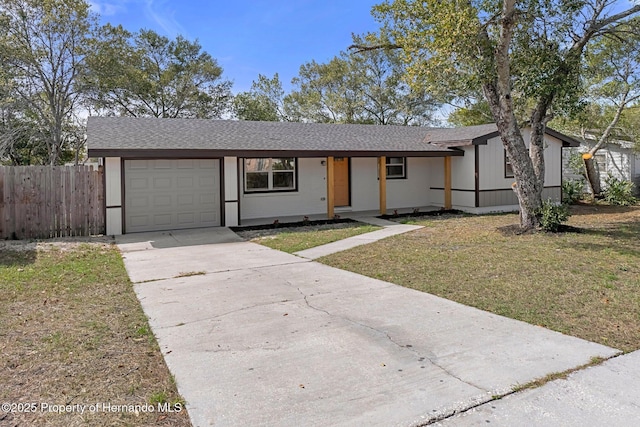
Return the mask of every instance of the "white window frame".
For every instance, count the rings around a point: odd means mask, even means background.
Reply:
[[[407,157],[386,157],[385,162],[385,170],[387,179],[406,179],[407,175]],[[397,167],[402,166],[402,174],[388,174],[389,167]],[[390,163],[390,159],[401,159],[401,163]]]
[[[244,192],[248,194],[258,193],[281,192],[290,192],[297,191],[297,158],[289,157],[284,158],[247,158],[243,159]],[[248,188],[248,182],[247,175],[253,173],[266,173],[268,177],[268,186],[265,188],[258,188],[256,189]],[[274,187],[274,174],[280,174],[288,173],[292,175],[292,179],[293,185],[290,187]],[[293,169],[287,170],[274,170],[273,167],[274,160],[280,160],[283,159],[292,159]],[[266,167],[258,171],[248,171],[248,163],[253,160],[266,160]]]
[[[512,164],[507,154],[506,149],[502,151],[504,151],[504,177],[507,178],[514,178],[514,176]]]

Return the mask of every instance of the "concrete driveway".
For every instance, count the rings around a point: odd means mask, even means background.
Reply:
[[[617,354],[617,350],[488,313],[427,294],[327,266],[241,240],[231,231],[220,229],[126,235],[117,240],[130,276],[170,369],[186,402],[194,426],[276,425],[293,426],[363,425],[400,426],[420,425],[491,400],[493,396],[508,393],[516,385],[587,363],[595,356],[608,357]]]

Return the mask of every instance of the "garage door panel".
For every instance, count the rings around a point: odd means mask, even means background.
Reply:
[[[152,216],[153,220],[152,222],[155,227],[163,227],[170,226],[174,223],[172,214],[155,214]]]
[[[133,209],[140,208],[147,208],[150,206],[149,203],[149,197],[147,196],[140,196],[135,198],[134,198],[128,203],[128,207]]]
[[[171,181],[172,181],[170,177],[165,177],[161,178],[154,178],[153,181],[153,188],[156,189],[170,189],[171,187]]]
[[[145,170],[149,168],[147,160],[130,160],[126,162],[129,169],[130,170],[134,170],[141,169]]]
[[[192,169],[197,167],[197,161],[192,159],[181,159],[177,160],[177,168],[180,169]]]
[[[145,190],[149,187],[147,178],[132,178],[129,184],[129,188],[133,190]]]
[[[173,199],[172,195],[158,195],[153,197],[153,206],[159,208],[172,208],[174,204],[172,203],[172,199]]]
[[[194,195],[192,194],[182,194],[178,195],[178,204],[183,207],[192,206],[194,205]]]
[[[125,160],[125,226],[127,232],[147,231],[216,226],[220,226],[220,162],[216,159],[162,159],[158,160]]]
[[[153,163],[153,168],[155,169],[174,169],[173,160],[168,159],[166,160],[160,159],[158,160],[148,161]]]
[[[178,188],[184,189],[189,188],[193,188],[194,184],[194,178],[190,176],[188,177],[184,176],[180,176],[177,180],[177,184]]]

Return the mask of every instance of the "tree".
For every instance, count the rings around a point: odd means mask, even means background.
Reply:
[[[447,120],[451,125],[460,127],[465,126],[470,126],[484,124],[493,123],[493,119],[491,111],[488,104],[485,100],[480,100],[480,101],[469,103],[463,107],[459,107],[450,113]]]
[[[557,113],[569,111],[579,103],[581,66],[585,49],[594,38],[616,33],[621,21],[640,12],[640,4],[621,10],[613,0],[480,1],[428,0],[423,1],[395,0],[374,7],[374,14],[384,25],[384,31],[390,34],[393,42],[387,45],[402,49],[409,64],[407,76],[413,86],[422,88],[445,99],[464,99],[470,93],[481,91],[489,106],[514,173],[520,209],[520,224],[523,229],[531,229],[539,225],[537,214],[542,204],[542,193],[545,173],[544,156],[544,135],[547,123]],[[531,128],[531,140],[528,149],[520,130],[522,123],[515,117],[518,104],[528,109],[528,124]],[[363,51],[381,47],[367,45],[356,47]]]
[[[265,121],[288,121],[289,119],[285,111],[284,100],[285,94],[277,72],[272,79],[260,74],[257,81],[253,81],[250,91],[237,94],[233,101],[233,109],[235,116],[242,120]]]
[[[0,41],[0,57],[4,70],[3,142],[6,150],[16,156],[18,151],[39,152],[43,148],[47,151],[42,161],[52,165],[61,161],[64,152],[68,145],[68,135],[64,132],[72,119],[71,113],[79,104],[81,93],[77,83],[84,70],[85,48],[96,26],[96,16],[90,13],[88,4],[82,0],[0,0],[0,18],[3,30]],[[13,162],[19,161],[17,157],[13,157]],[[44,147],[37,147],[40,142]]]
[[[596,167],[594,156],[614,138],[623,139],[626,132],[620,125],[624,125],[623,116],[628,107],[640,100],[640,35],[634,31],[634,24],[625,23],[619,26],[618,31],[623,36],[611,37],[601,37],[586,51],[586,70],[585,74],[586,100],[590,104],[577,117],[573,122],[572,130],[579,132],[585,141],[593,140],[595,142],[583,156],[586,177],[594,197],[600,197],[602,192],[599,173]]]
[[[432,115],[438,105],[425,90],[414,90],[401,79],[406,69],[399,52],[389,49],[382,49],[350,54],[342,52],[324,65],[313,61],[300,67],[299,75],[291,82],[298,88],[285,98],[286,108],[290,117],[316,122],[349,123],[366,123],[384,125],[419,125],[433,122]],[[361,43],[374,37],[370,35],[365,37],[354,36],[354,43]]]
[[[90,100],[93,107],[106,113],[137,117],[182,118],[219,118],[229,109],[231,82],[222,79],[222,69],[208,53],[201,51],[202,47],[197,41],[191,42],[180,36],[172,41],[150,30],[142,30],[136,34],[131,34],[120,27],[105,26],[102,30],[100,39],[95,44],[88,62],[90,70],[84,87],[92,88]]]

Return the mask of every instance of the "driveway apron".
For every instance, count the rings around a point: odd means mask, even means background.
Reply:
[[[126,235],[118,239],[125,265],[167,363],[176,380],[194,426],[223,426],[260,425],[307,426],[418,425],[437,420],[513,391],[514,386],[590,362],[593,357],[609,357],[620,353],[616,350],[469,307],[428,294],[334,268],[242,240],[227,229],[218,229]]]

